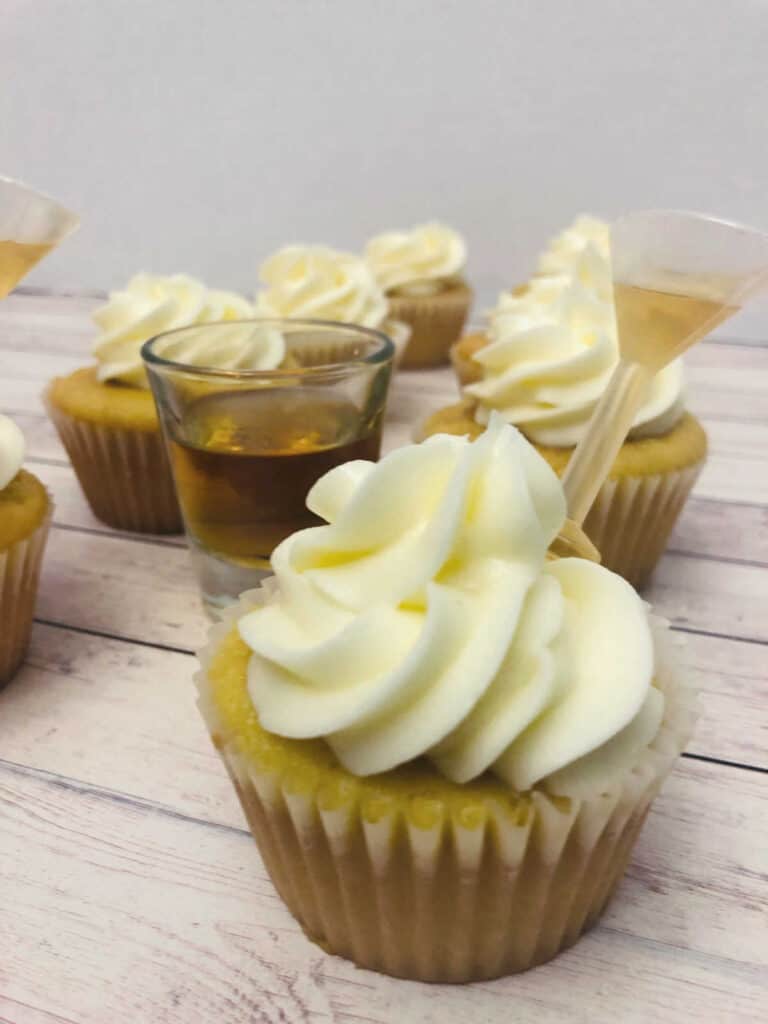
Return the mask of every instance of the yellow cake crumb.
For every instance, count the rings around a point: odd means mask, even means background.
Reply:
[[[34,475],[22,469],[16,475],[0,492],[0,551],[5,551],[14,544],[27,538],[41,525],[48,511],[50,503],[45,487]]]
[[[399,808],[408,822],[418,828],[431,829],[450,815],[465,828],[481,828],[492,805],[496,814],[500,807],[514,824],[524,824],[529,814],[530,797],[516,793],[488,774],[469,784],[460,785],[445,779],[424,759],[369,777],[354,777],[341,766],[326,741],[289,739],[269,733],[261,727],[247,689],[247,668],[251,652],[234,627],[220,644],[207,670],[207,685],[219,722],[218,737],[225,746],[232,745],[239,754],[260,771],[280,776],[281,783],[290,793],[316,795],[318,806],[323,810],[358,809],[363,821],[375,823]]]
[[[142,432],[155,432],[159,430],[159,423],[151,390],[129,386],[114,382],[102,382],[98,380],[96,366],[89,366],[77,370],[65,377],[55,378],[47,390],[46,397],[47,401],[61,411],[77,419],[109,427],[131,429]]]

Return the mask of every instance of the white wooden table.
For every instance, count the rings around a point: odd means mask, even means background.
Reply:
[[[0,697],[0,1021],[16,1024],[220,1024],[320,1022],[339,1024],[498,1022],[719,1022],[768,1020],[768,404],[768,348],[707,342],[689,355],[690,406],[704,419],[711,440],[711,455],[647,596],[675,624],[702,687],[702,717],[691,746],[654,806],[625,881],[602,924],[558,960],[522,976],[465,987],[428,986],[379,976],[327,955],[307,941],[274,892],[248,832],[235,795],[194,708],[192,653],[207,631],[181,539],[120,534],[93,518],[39,400],[45,381],[88,361],[91,298],[17,295],[0,304],[0,410],[13,414],[27,435],[30,467],[53,490],[56,506],[28,662]],[[405,442],[412,422],[456,393],[449,371],[400,374],[390,404],[387,446]]]

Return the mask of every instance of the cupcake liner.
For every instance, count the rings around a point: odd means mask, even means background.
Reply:
[[[312,789],[293,783],[290,768],[259,762],[241,752],[236,735],[225,735],[205,673],[217,648],[238,616],[271,593],[271,580],[265,589],[250,592],[211,630],[209,645],[201,654],[202,670],[197,676],[200,709],[236,789],[250,827],[276,889],[310,938],[329,952],[349,958],[362,967],[405,978],[438,982],[476,981],[521,971],[548,960],[575,942],[600,917],[623,873],[651,802],[690,736],[694,717],[694,693],[674,666],[665,622],[651,620],[658,657],[656,683],[666,694],[664,719],[656,737],[624,775],[592,793],[531,791],[515,805],[488,798],[459,807],[414,794],[407,805],[369,795],[349,798],[319,783]]]
[[[647,582],[666,547],[671,532],[704,463],[704,458],[682,469],[646,476],[623,476],[605,480],[584,523],[584,531],[600,552],[602,564],[622,576],[637,588]]]
[[[45,518],[28,537],[13,544],[0,554],[0,688],[10,681],[26,655],[34,612],[43,555],[53,513],[53,502],[49,495],[49,505]]]
[[[306,343],[301,346],[301,360],[294,359],[294,365],[301,367],[323,366],[336,363],[345,363],[356,356],[356,341],[335,335],[331,331],[325,335],[321,335],[310,344]],[[387,336],[392,343],[394,348],[392,363],[395,368],[400,364],[412,332],[410,325],[402,321],[389,317],[375,329]]]
[[[83,491],[94,514],[108,526],[128,531],[155,533],[181,533],[183,526],[170,468],[160,430],[147,431],[107,426],[76,418],[47,402],[48,411],[68,454]]]
[[[461,334],[472,300],[472,290],[466,285],[460,284],[433,295],[408,296],[404,295],[388,295],[389,315],[393,320],[402,321],[410,325],[412,332],[400,365],[404,368],[423,368],[448,363],[450,347]]]

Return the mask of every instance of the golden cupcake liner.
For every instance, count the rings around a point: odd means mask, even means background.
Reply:
[[[49,494],[49,505],[44,519],[27,538],[16,542],[4,551],[0,551],[0,688],[10,681],[26,655],[34,612],[43,555],[53,514],[53,503]]]
[[[320,336],[311,344],[303,344],[301,351],[301,360],[292,359],[296,367],[308,367],[347,362],[356,357],[357,344],[354,340],[336,336],[331,331],[325,336]],[[403,321],[389,317],[375,329],[388,337],[394,348],[392,361],[393,369],[400,365],[412,333],[411,326]],[[293,358],[289,356],[284,368],[292,367],[289,361]]]
[[[671,532],[704,463],[703,459],[680,470],[645,476],[623,476],[605,480],[584,523],[584,531],[600,552],[603,565],[622,576],[636,588],[647,582],[666,547]]]
[[[142,431],[103,425],[76,418],[47,402],[48,411],[69,457],[80,484],[94,514],[108,526],[128,531],[155,533],[180,533],[183,527],[171,472],[159,426],[156,431]]]
[[[400,364],[404,368],[421,368],[441,365],[448,362],[450,347],[461,334],[472,300],[472,291],[466,284],[460,284],[432,295],[409,296],[405,295],[388,295],[389,315],[393,320],[405,322],[411,326],[412,332]]]
[[[432,982],[464,982],[488,979],[524,970],[548,960],[572,944],[599,919],[622,876],[651,803],[690,736],[695,715],[693,692],[674,666],[665,622],[653,621],[658,661],[656,683],[665,693],[667,708],[658,734],[623,777],[590,792],[566,796],[535,790],[521,799],[515,812],[491,798],[458,811],[414,792],[409,803],[339,798],[339,793],[292,784],[290,767],[261,764],[241,752],[236,735],[226,735],[216,711],[205,670],[234,619],[265,597],[263,590],[245,594],[239,607],[212,630],[209,645],[201,656],[203,671],[197,676],[201,711],[230,776],[267,869],[280,895],[307,935],[329,952],[348,958],[360,966],[399,977]]]

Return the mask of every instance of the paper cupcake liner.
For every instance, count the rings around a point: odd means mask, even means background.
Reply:
[[[441,365],[448,362],[450,349],[461,333],[471,304],[472,292],[467,285],[458,285],[433,295],[410,296],[400,295],[388,296],[389,314],[392,319],[408,323],[413,331],[400,364],[404,368],[421,368]]]
[[[152,432],[106,426],[76,418],[48,403],[48,411],[68,454],[83,491],[94,514],[108,526],[128,531],[155,533],[181,533],[183,528],[170,468],[160,430]]]
[[[416,792],[406,807],[374,800],[340,803],[317,786],[313,793],[292,785],[290,770],[257,764],[240,751],[236,736],[226,734],[214,706],[205,671],[219,643],[232,627],[232,622],[269,591],[253,591],[211,631],[209,646],[200,654],[204,670],[197,676],[201,711],[236,789],[250,827],[277,890],[310,939],[328,951],[385,974],[437,983],[477,981],[521,971],[548,960],[575,942],[601,915],[623,874],[650,805],[693,729],[694,694],[675,669],[665,623],[652,623],[658,654],[657,683],[666,695],[665,717],[656,737],[624,777],[589,795],[555,796],[536,789],[511,814],[510,806],[488,800],[461,813],[430,799],[428,821],[419,811],[421,797]]]
[[[24,659],[27,650],[35,606],[42,560],[53,512],[53,502],[49,495],[49,505],[45,518],[27,538],[18,541],[0,554],[0,688],[9,682]]]
[[[301,352],[302,360],[293,359],[293,367],[322,366],[335,363],[345,363],[356,357],[356,345],[354,341],[345,339],[342,334],[341,339],[332,332],[327,332],[325,336],[320,336],[311,345],[303,344]],[[389,317],[375,329],[388,337],[394,348],[392,362],[393,368],[397,368],[400,364],[412,333],[411,326],[407,323]],[[297,384],[301,382],[297,377]]]
[[[584,523],[584,531],[601,553],[602,564],[622,576],[637,588],[646,583],[664,551],[673,528],[704,463],[702,459],[683,469],[645,476],[623,476],[605,481]]]

